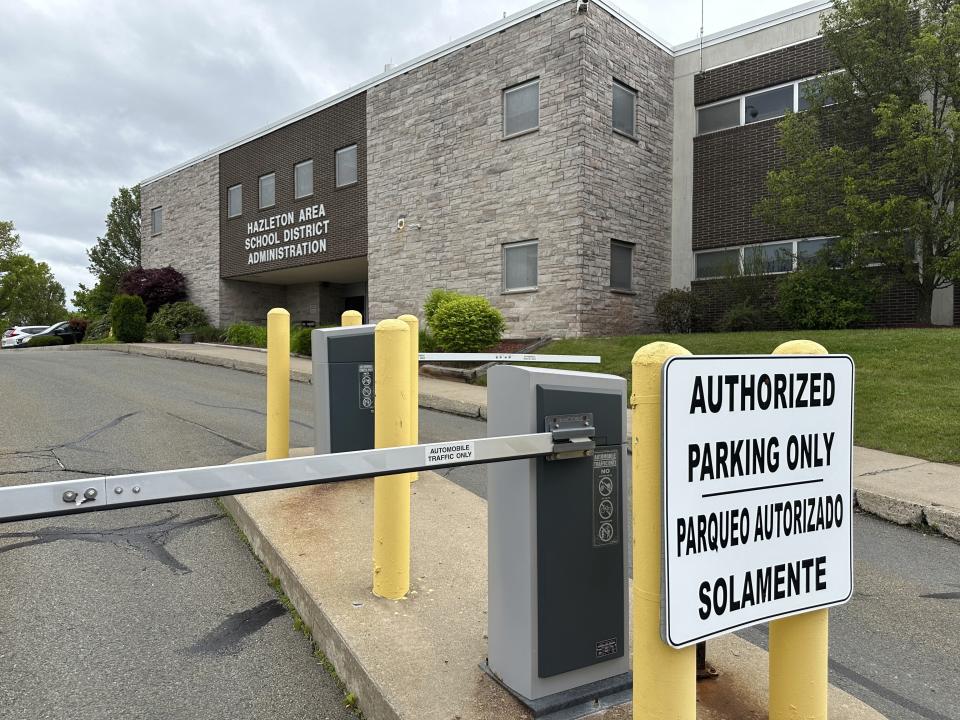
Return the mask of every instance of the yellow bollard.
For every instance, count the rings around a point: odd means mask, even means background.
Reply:
[[[771,720],[826,720],[828,715],[828,610],[821,609],[769,622],[769,698],[768,715]],[[783,343],[774,350],[773,354],[800,354],[825,355],[829,352],[821,345],[812,341],[796,340]]]
[[[419,374],[419,322],[416,316],[408,314],[400,315],[398,319],[406,323],[410,331],[410,348],[409,399],[410,403],[408,419],[410,424],[407,444],[419,444],[419,384],[418,380]],[[416,481],[419,473],[409,473],[410,482]]]
[[[375,477],[374,487],[373,590],[375,595],[390,599],[402,599],[409,589],[410,523],[410,483],[408,474]],[[375,333],[375,448],[400,446],[406,444],[409,431],[409,328],[403,321],[391,319],[377,323]]]
[[[353,310],[346,310],[341,315],[341,327],[358,326],[362,324],[362,316],[360,312]]]
[[[663,554],[662,544],[661,457],[661,375],[663,365],[670,356],[691,354],[687,349],[673,343],[655,342],[639,348],[632,360],[632,408],[633,576],[632,609],[633,644],[633,717],[639,720],[696,720],[696,650],[694,645],[677,651],[661,640],[661,566]]]
[[[290,385],[290,316],[287,310],[279,308],[269,310],[267,317],[267,407],[266,434],[266,459],[288,458],[289,453]]]

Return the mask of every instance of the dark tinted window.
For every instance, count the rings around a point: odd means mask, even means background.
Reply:
[[[617,82],[613,82],[613,128],[632,137],[635,133],[635,114],[636,92]]]
[[[794,84],[746,96],[745,101],[745,114],[744,119],[746,124],[784,116],[788,110],[793,110],[793,102]]]
[[[611,243],[611,257],[610,284],[611,288],[627,290],[632,290],[632,267],[633,245],[628,243],[612,240]]]
[[[697,115],[698,135],[738,126],[740,122],[740,99],[730,101],[698,109]]]

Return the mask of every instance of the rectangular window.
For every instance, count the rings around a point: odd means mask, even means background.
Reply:
[[[632,290],[632,272],[633,252],[634,248],[633,244],[615,240],[611,240],[610,259],[610,288],[624,290]]]
[[[228,218],[232,218],[240,216],[242,213],[242,184],[238,184],[228,188],[227,194],[228,206]]]
[[[539,128],[539,79],[503,91],[503,134],[505,138]]]
[[[537,259],[538,241],[533,240],[503,245],[503,279],[505,291],[528,290],[533,290],[537,288]]]
[[[745,101],[744,122],[747,124],[784,116],[788,110],[794,109],[794,84],[777,88],[746,96]]]
[[[294,166],[295,199],[299,199],[313,194],[313,160],[306,160]]]
[[[782,243],[751,246],[744,247],[743,268],[745,273],[752,274],[789,272],[793,270],[793,243],[790,241]]]
[[[614,80],[613,85],[613,129],[617,131],[632,137],[635,135],[636,91]]]
[[[833,245],[837,242],[837,238],[813,238],[815,239],[797,240],[797,260],[798,266],[811,262],[817,255],[820,251]]]
[[[740,274],[740,252],[739,248],[724,250],[704,252],[695,254],[696,270],[696,278],[700,279],[721,277]]]
[[[161,233],[163,228],[163,211],[162,206],[151,209],[151,235],[157,235]]]
[[[740,126],[740,99],[733,100],[703,108],[697,109],[697,130],[700,135],[733,127]]]
[[[820,78],[811,78],[811,79],[800,82],[798,88],[798,110],[807,110],[810,106],[809,98],[817,97],[820,93]],[[837,102],[834,98],[827,96],[822,98],[823,106],[833,105]]]
[[[269,208],[274,205],[276,201],[275,194],[275,173],[270,173],[259,177],[259,209]]]
[[[343,187],[357,182],[358,177],[357,170],[357,144],[352,146],[336,151],[336,187]]]

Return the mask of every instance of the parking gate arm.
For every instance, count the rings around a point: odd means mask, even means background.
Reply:
[[[549,432],[462,440],[225,465],[58,481],[0,488],[0,523],[35,518],[252,492],[389,475],[443,467],[453,467],[547,456],[560,459],[591,454],[593,447],[592,417],[588,412],[574,434],[568,426]],[[460,449],[450,453],[431,454],[444,447]]]

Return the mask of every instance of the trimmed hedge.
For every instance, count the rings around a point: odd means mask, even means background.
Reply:
[[[290,340],[291,352],[307,356],[311,356],[312,352],[311,341],[311,329],[302,327],[291,327],[290,336]]]
[[[142,342],[145,336],[147,321],[147,309],[145,303],[139,296],[129,295],[117,295],[111,305],[111,319],[113,334],[119,342]]]
[[[479,352],[496,345],[501,339],[505,326],[502,314],[485,298],[478,296],[462,296],[444,301],[434,314],[431,326],[432,333],[438,345],[448,352]]]
[[[174,341],[175,336],[168,326],[162,323],[159,323],[155,320],[148,323],[145,330],[145,339],[162,343],[168,343]]]
[[[658,297],[655,307],[655,312],[661,330],[667,333],[691,333],[697,324],[699,313],[699,303],[698,299],[691,289],[685,289],[673,288],[663,293]]]
[[[42,335],[40,336],[35,336],[25,343],[24,347],[41,347],[61,345],[65,343],[61,337],[53,335]]]
[[[427,325],[432,329],[433,325],[433,320],[437,310],[444,304],[449,301],[458,298],[463,297],[463,295],[455,291],[437,288],[431,291],[424,303],[424,316]]]
[[[112,323],[110,314],[106,314],[89,322],[84,339],[89,341],[106,339],[110,334]]]
[[[208,326],[208,317],[203,309],[189,301],[181,301],[165,304],[159,308],[152,318],[151,323],[165,326],[175,338],[188,327]]]
[[[195,342],[199,342],[218,343],[222,341],[222,332],[217,328],[209,324],[202,324],[185,328],[182,332],[192,333]]]
[[[267,348],[267,330],[266,326],[260,326],[247,323],[237,323],[228,327],[223,336],[223,341],[228,344],[242,346],[262,348]],[[308,356],[312,354],[311,341],[312,328],[305,328],[298,326],[290,326],[290,352]],[[195,335],[195,340],[199,339]]]
[[[253,347],[266,348],[267,344],[267,330],[265,326],[259,326],[246,323],[235,323],[227,328],[224,338],[227,344]]]

